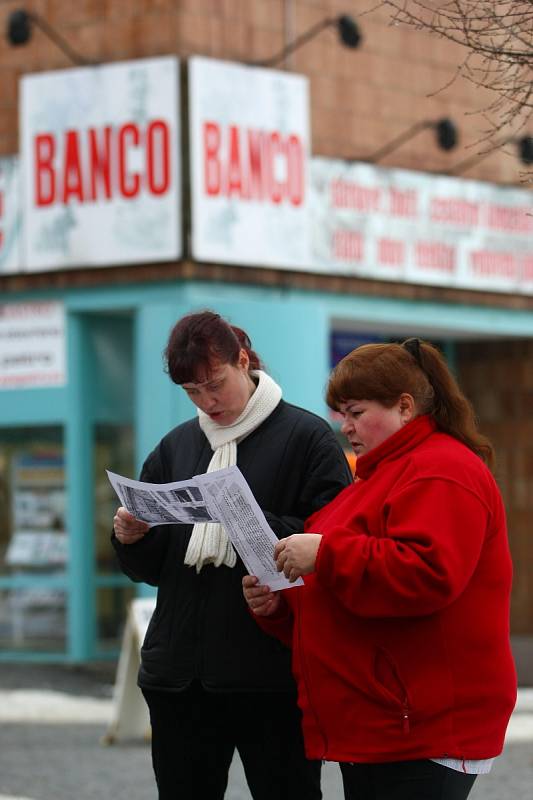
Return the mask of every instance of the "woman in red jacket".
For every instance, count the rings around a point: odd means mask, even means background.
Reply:
[[[305,586],[274,594],[250,575],[243,579],[245,597],[262,628],[293,647],[293,669],[297,679],[307,757],[340,761],[347,800],[461,800],[467,797],[477,774],[488,771],[493,758],[502,751],[506,727],[516,699],[516,678],[509,640],[509,606],[512,570],[502,498],[489,468],[493,460],[492,446],[476,429],[473,412],[438,351],[429,344],[412,338],[403,344],[371,344],[358,348],[342,360],[331,375],[327,403],[345,417],[342,428],[357,455],[356,482],[307,520],[304,533],[281,540],[274,551],[278,566],[291,581],[305,575]]]

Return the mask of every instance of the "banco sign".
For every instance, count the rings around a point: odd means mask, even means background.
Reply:
[[[216,122],[206,121],[203,126],[205,194],[209,196],[235,197],[245,201],[252,200],[279,204],[286,202],[297,207],[303,203],[305,190],[304,177],[305,158],[304,147],[300,137],[294,134],[285,135],[278,131],[264,131],[256,129],[244,129],[237,125],[222,126]]]
[[[24,212],[26,224],[25,256],[29,270],[177,259],[181,254],[181,201],[178,60],[172,56],[25,76],[22,81],[21,123],[24,193]]]
[[[308,166],[310,147],[307,79],[301,76],[210,59],[196,57],[188,60],[189,82],[192,215],[192,246],[194,259],[204,261],[305,269],[310,263],[308,208]]]
[[[119,126],[108,125],[100,129],[92,127],[81,130],[66,130],[59,136],[49,133],[37,133],[34,138],[34,171],[35,181],[34,204],[39,207],[48,206],[57,203],[67,204],[73,199],[80,203],[97,202],[118,198],[129,199],[137,197],[143,193],[159,196],[166,194],[171,186],[170,168],[171,164],[170,142],[171,134],[168,122],[164,120],[154,120],[145,125],[129,122]],[[135,168],[131,164],[134,154],[139,154],[139,166]]]

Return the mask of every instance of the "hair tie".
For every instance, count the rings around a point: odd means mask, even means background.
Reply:
[[[402,345],[414,358],[419,366],[422,367],[421,358],[420,344],[420,340],[416,337],[412,337],[404,341]]]

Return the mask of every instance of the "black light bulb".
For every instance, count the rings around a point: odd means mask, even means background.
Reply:
[[[518,140],[520,160],[526,165],[530,165],[533,164],[533,136],[528,136],[526,135]]]
[[[457,144],[458,138],[457,128],[453,122],[449,118],[445,118],[438,121],[435,127],[437,135],[437,139],[439,147],[444,150],[447,151],[454,149]]]
[[[342,15],[338,18],[337,23],[339,36],[343,44],[348,47],[354,49],[358,47],[362,40],[362,36],[356,23],[350,15]]]
[[[8,20],[6,36],[10,44],[14,46],[18,46],[26,44],[31,37],[31,22],[30,17],[25,10],[18,10],[11,13]]]

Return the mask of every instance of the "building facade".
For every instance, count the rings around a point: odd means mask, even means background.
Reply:
[[[361,342],[418,335],[442,346],[498,453],[497,477],[506,501],[515,573],[511,630],[522,682],[530,682],[533,645],[533,547],[529,531],[533,500],[533,241],[530,223],[531,195],[521,183],[524,166],[510,149],[490,153],[448,184],[459,163],[473,153],[485,123],[475,112],[487,98],[462,78],[449,85],[461,57],[457,47],[418,31],[392,26],[386,8],[361,16],[370,4],[351,0],[119,0],[72,3],[34,0],[25,7],[46,20],[79,55],[101,67],[77,66],[35,25],[28,43],[0,49],[0,146],[5,188],[20,167],[20,214],[0,201],[0,358],[0,657],[82,661],[116,656],[128,598],[147,587],[133,587],[118,571],[107,539],[116,502],[104,469],[134,477],[146,455],[168,429],[193,414],[193,406],[163,372],[161,355],[171,324],[185,312],[211,307],[246,329],[287,399],[328,417],[322,395],[334,361]],[[319,30],[321,23],[340,14],[352,14],[363,36],[357,49],[342,46],[334,24]],[[311,186],[313,223],[304,244],[321,255],[301,255],[301,186]],[[245,66],[265,62],[313,27],[318,33],[268,70],[241,73]],[[438,145],[434,123],[452,119],[458,131],[458,145],[446,151]],[[428,124],[374,165],[377,151],[421,121]],[[88,119],[84,156],[81,128],[67,121],[80,93],[94,102],[79,103],[78,113]],[[116,66],[110,86],[72,83]],[[111,124],[126,95],[138,103],[138,113]],[[430,219],[422,220],[413,202],[432,191]],[[145,60],[166,71],[143,84]],[[0,17],[4,29],[16,4],[3,4]],[[157,94],[168,78],[175,102]],[[271,172],[251,169],[256,151]],[[452,275],[451,247],[465,266]],[[492,220],[489,233],[480,232],[479,212]],[[167,148],[176,156],[171,168],[159,154]],[[136,197],[136,177],[152,197]],[[124,63],[131,64],[127,85],[120,83]],[[323,186],[334,208],[319,205]],[[104,155],[115,152],[116,166],[107,168]],[[246,183],[241,166],[245,146],[248,169]],[[377,198],[387,197],[387,217]]]

